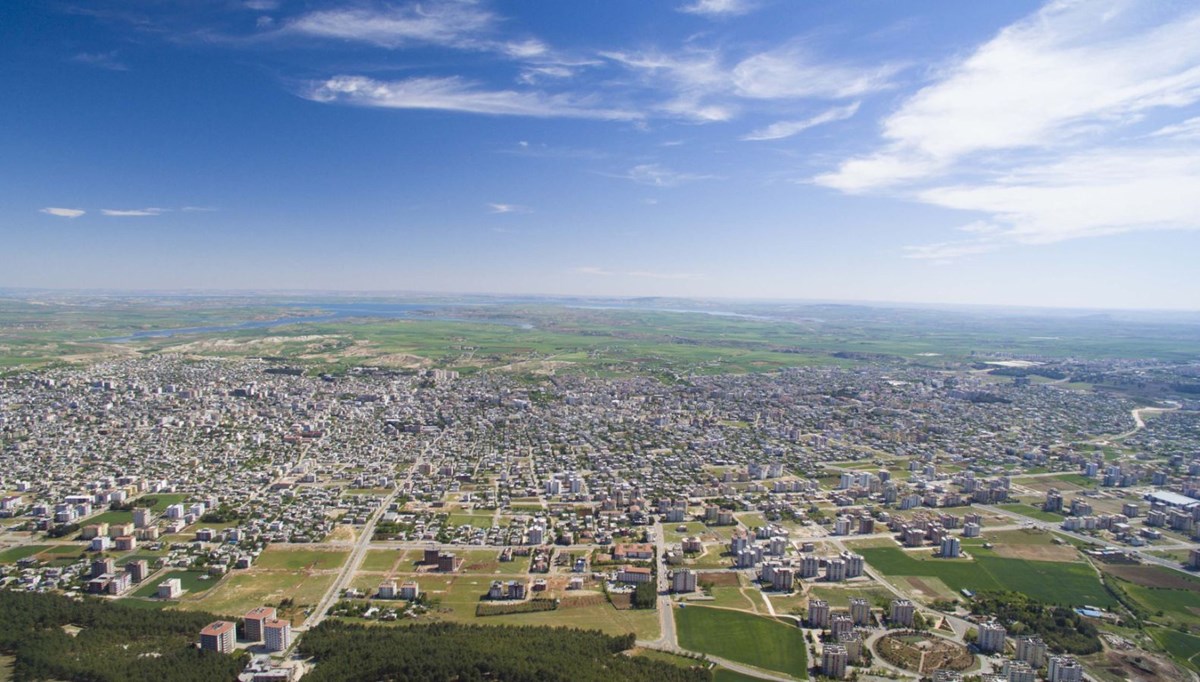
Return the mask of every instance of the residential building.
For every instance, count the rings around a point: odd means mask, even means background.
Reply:
[[[236,627],[233,622],[225,621],[216,621],[203,628],[200,633],[200,649],[212,651],[224,654],[233,653],[236,635]]]

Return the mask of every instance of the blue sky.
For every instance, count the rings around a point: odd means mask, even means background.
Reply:
[[[317,2],[297,0],[121,1],[18,0],[0,5],[0,286],[155,289],[340,289],[856,300],[1200,309],[1200,6],[1187,2],[802,2],[790,0]]]

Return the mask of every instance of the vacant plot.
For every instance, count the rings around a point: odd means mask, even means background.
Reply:
[[[837,587],[813,586],[809,594],[810,598],[822,599],[830,604],[831,608],[848,608],[850,598],[864,598],[869,600],[873,606],[888,604],[894,595],[884,588],[875,586],[865,587]]]
[[[1060,514],[1045,511],[1040,508],[1028,504],[1016,503],[997,505],[998,508],[1038,520],[1052,522],[1061,522],[1065,517]]]
[[[201,610],[231,616],[240,616],[255,607],[269,604],[278,605],[283,599],[291,599],[297,607],[311,607],[317,604],[337,576],[332,572],[314,574],[298,571],[252,571],[228,577],[215,588],[195,599],[185,599],[179,603],[178,608],[188,610]],[[293,624],[298,624],[304,619],[301,613],[294,613]]]
[[[996,556],[1015,559],[1024,559],[1042,561],[1075,562],[1079,560],[1079,553],[1073,546],[1064,542],[1060,544],[1055,542],[1055,536],[1049,532],[1037,530],[1018,530],[1014,531],[1003,531],[988,535],[986,539],[993,544],[991,550]]]
[[[894,576],[936,577],[952,590],[1009,590],[1024,593],[1032,598],[1051,604],[1112,606],[1115,602],[1104,588],[1093,570],[1088,564],[1080,562],[1037,561],[980,555],[971,561],[918,560],[895,548],[866,548],[859,551],[871,565],[885,574]]]
[[[783,672],[799,678],[807,678],[807,646],[799,629],[776,620],[725,609],[695,606],[675,610],[680,645],[684,648],[720,657],[765,669]]]
[[[262,552],[255,563],[256,567],[262,569],[297,570],[303,569],[312,570],[332,570],[340,567],[349,555],[349,551],[339,550],[319,550],[304,548],[293,548],[282,545],[272,545]]]

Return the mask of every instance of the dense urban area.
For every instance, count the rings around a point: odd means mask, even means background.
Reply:
[[[294,357],[203,354],[158,347],[151,352],[15,369],[0,377],[0,605],[5,618],[0,653],[14,679],[474,679],[483,671],[502,679],[909,679],[1050,682],[1200,679],[1200,487],[1200,369],[1198,361],[981,352],[965,359],[844,353],[823,362],[746,373],[573,371],[545,363],[498,371],[467,366],[340,364],[331,372]]]

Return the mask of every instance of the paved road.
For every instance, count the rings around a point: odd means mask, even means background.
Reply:
[[[354,575],[361,565],[370,546],[376,524],[387,511],[399,492],[398,489],[394,489],[373,513],[364,526],[351,554],[343,565],[337,578],[327,591],[315,609],[298,630],[305,630],[316,627],[323,621],[330,608],[335,604],[338,598],[348,586]]]

